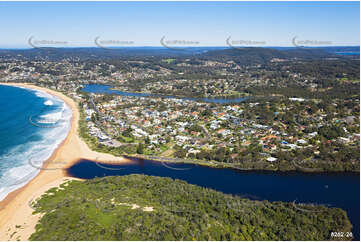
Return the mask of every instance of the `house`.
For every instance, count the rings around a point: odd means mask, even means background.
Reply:
[[[350,142],[352,140],[348,139],[350,138],[338,137],[338,141],[344,144],[346,144]]]
[[[217,133],[217,134],[221,134],[222,136],[226,136],[232,133],[231,132],[231,131],[227,129],[221,128],[223,129],[218,130]]]
[[[293,101],[297,101],[302,102],[306,100],[302,98],[289,98],[289,100]]]
[[[191,138],[185,136],[181,136],[179,135],[174,138],[179,142],[183,143]]]
[[[298,144],[303,144],[301,145],[307,144],[307,141],[303,140],[304,139],[300,139],[296,141]]]
[[[347,116],[345,119],[346,123],[349,125],[350,125],[354,123],[354,119],[357,117],[354,116]]]
[[[316,136],[318,133],[316,130],[315,132],[309,133],[308,136],[312,138]]]
[[[277,160],[277,158],[273,157],[268,157],[266,160],[270,162],[273,162]]]

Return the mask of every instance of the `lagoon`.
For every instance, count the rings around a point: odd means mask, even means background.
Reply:
[[[243,171],[227,168],[222,169],[190,164],[168,163],[134,158],[130,158],[131,162],[120,165],[112,165],[99,163],[87,160],[82,160],[70,167],[67,171],[70,176],[86,179],[90,179],[96,177],[113,176],[118,175],[141,174],[179,179],[183,180],[191,184],[213,189],[226,193],[257,200],[282,201],[299,203],[308,203],[321,204],[333,207],[338,207],[345,210],[353,226],[354,239],[358,240],[360,231],[360,179],[359,174],[353,173],[313,173],[285,172]]]
[[[90,93],[101,94],[113,94],[123,96],[147,97],[156,97],[169,98],[186,100],[204,102],[217,103],[221,104],[232,103],[237,103],[242,102],[248,99],[247,97],[233,98],[194,98],[178,97],[172,96],[162,95],[147,93],[124,92],[118,90],[114,90],[113,91],[112,86],[108,85],[96,84],[87,84],[82,90],[82,91]]]

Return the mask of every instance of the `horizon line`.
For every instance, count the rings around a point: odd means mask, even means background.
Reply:
[[[360,49],[360,44],[356,45],[342,45],[308,46],[302,46],[286,45],[252,46],[245,46],[243,45],[230,47],[232,46],[211,45],[209,46],[172,46],[172,48],[178,49],[201,48],[231,48],[229,49],[236,48],[316,48],[349,47],[359,47]],[[136,48],[152,48],[171,49],[168,47],[152,45],[146,46],[148,45],[140,45],[138,46],[108,46],[105,48],[100,47],[96,46],[83,46],[53,47],[52,46],[46,47],[45,46],[41,47],[35,47],[37,48],[31,47],[0,47],[1,50],[19,50],[42,49],[70,49],[83,48],[106,49],[120,49],[129,48],[127,49]]]

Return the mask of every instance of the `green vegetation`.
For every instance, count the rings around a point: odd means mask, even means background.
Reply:
[[[188,184],[183,181],[164,178],[140,175],[123,176],[100,178],[84,181],[69,181],[58,188],[52,188],[37,201],[32,203],[35,209],[34,213],[45,213],[36,227],[36,232],[31,235],[30,240],[329,240],[332,231],[340,231],[347,232],[351,230],[351,225],[344,210],[336,208],[328,208],[324,206],[302,205],[295,206],[291,203],[260,201],[253,201]]]
[[[107,153],[111,154],[115,156],[121,156],[125,154],[132,154],[136,153],[136,147],[129,146],[113,147],[109,147],[102,144],[98,142],[97,138],[94,137],[90,135],[89,136],[89,132],[85,118],[86,116],[81,106],[81,103],[79,103],[79,110],[80,116],[78,124],[79,124],[78,131],[79,135],[87,144],[92,150],[99,152]],[[125,141],[130,142],[130,141],[134,141],[132,138],[120,136],[119,139],[124,138]]]
[[[6,77],[10,72],[18,78],[26,77],[30,67],[35,70],[33,77],[25,81],[64,93],[80,102],[80,134],[92,150],[108,153],[118,156],[124,155],[142,157],[146,159],[168,159],[178,162],[194,163],[216,167],[232,167],[244,170],[261,170],[284,171],[297,170],[309,172],[360,172],[360,166],[360,72],[359,56],[335,55],[320,49],[310,49],[278,50],[266,48],[246,48],[242,50],[231,49],[208,51],[198,55],[175,53],[149,55],[142,51],[136,54],[106,53],[90,50],[83,50],[79,53],[66,53],[79,57],[78,61],[70,62],[59,59],[40,63],[24,53],[13,55],[16,67],[10,62],[3,62],[0,75]],[[153,94],[157,97],[143,98],[110,94],[90,94],[81,90],[87,84],[106,84],[120,91]],[[238,103],[206,103],[199,101],[185,101],[181,103],[168,98],[157,98],[159,96],[224,98],[247,97],[245,101]],[[41,55],[51,58],[55,52],[41,51]],[[347,52],[359,52],[358,48],[346,48]],[[90,112],[97,111],[89,116],[84,115],[84,110]],[[331,47],[332,53],[341,52]],[[13,76],[9,76],[11,81],[18,81]],[[26,56],[28,61],[20,62]],[[60,56],[66,55],[59,50]],[[85,58],[90,52],[92,57]]]

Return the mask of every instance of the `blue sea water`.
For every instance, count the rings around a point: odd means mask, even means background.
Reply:
[[[65,139],[70,128],[71,110],[61,99],[44,92],[31,89],[0,85],[0,201],[4,199],[9,193],[23,186],[27,183],[39,173],[42,163],[48,159],[60,143]]]

